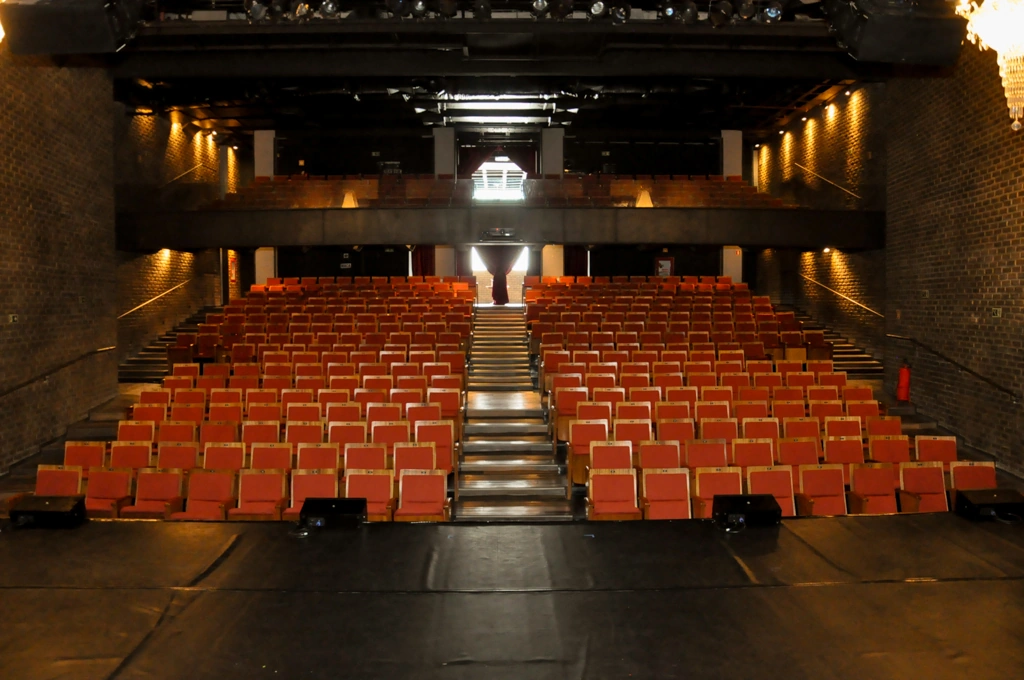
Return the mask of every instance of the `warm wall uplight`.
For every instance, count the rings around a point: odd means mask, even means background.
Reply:
[[[649,191],[643,188],[639,193],[634,207],[641,208],[653,208],[653,203]]]
[[[524,247],[521,254],[514,265],[511,271],[523,273],[527,271],[529,263],[529,248]],[[474,273],[486,272],[487,268],[480,257],[477,250],[474,246],[471,250],[471,259],[472,269]]]
[[[968,20],[967,38],[981,49],[993,49],[997,54],[997,62],[1012,121],[1011,127],[1015,132],[1024,129],[1021,119],[1024,115],[1024,0],[984,0],[982,5],[966,0],[961,0],[956,12]]]
[[[342,209],[358,208],[358,203],[353,191],[346,191],[344,194]]]

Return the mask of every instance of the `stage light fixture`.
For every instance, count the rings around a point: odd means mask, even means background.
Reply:
[[[270,13],[270,5],[264,0],[246,0],[245,6],[246,12],[250,22],[261,22],[269,19]]]
[[[458,12],[458,5],[457,0],[438,0],[437,5],[437,11],[439,15],[445,18],[452,18],[456,16]]]
[[[846,90],[844,94],[846,95],[844,96],[849,96],[852,94],[851,90]]]
[[[556,0],[550,10],[550,14],[552,18],[560,20],[565,19],[571,16],[573,12],[574,6],[573,0]]]
[[[607,12],[607,4],[602,0],[596,0],[589,5],[587,13],[589,18],[594,19],[599,19],[604,17]]]
[[[629,20],[631,13],[631,6],[628,4],[617,4],[611,8],[611,17],[614,24],[619,25],[623,24]]]
[[[320,16],[325,19],[332,19],[336,18],[339,12],[338,0],[324,0],[320,7],[319,12]]]
[[[752,19],[756,16],[757,10],[753,0],[741,0],[737,10],[737,15],[743,20],[748,21]]]
[[[663,20],[670,23],[680,20],[680,10],[672,0],[666,0],[661,7],[660,15]]]
[[[492,13],[492,9],[489,0],[476,0],[473,5],[473,15],[475,19],[485,21],[491,19]]]
[[[760,15],[761,22],[768,24],[772,24],[777,23],[782,20],[784,8],[781,2],[773,1],[764,8]]]
[[[408,16],[411,10],[411,6],[408,0],[386,0],[385,6],[388,12],[395,17],[399,17]]]
[[[714,27],[719,27],[727,25],[732,22],[733,8],[731,3],[726,0],[720,0],[711,5],[709,16],[711,22]]]
[[[542,18],[547,15],[549,8],[549,4],[548,0],[533,0],[531,4],[531,12],[535,18]]]
[[[801,118],[802,122],[806,122],[808,120],[807,116],[804,116]]]
[[[413,0],[410,10],[413,17],[420,19],[425,17],[427,15],[428,11],[427,3],[423,0]]]
[[[310,3],[305,0],[292,0],[290,18],[300,21],[304,21],[309,19],[313,12]]]

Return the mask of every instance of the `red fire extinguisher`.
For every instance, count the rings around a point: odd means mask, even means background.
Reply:
[[[904,362],[898,373],[898,380],[896,392],[897,400],[901,402],[910,402],[910,385],[911,371],[908,364]]]

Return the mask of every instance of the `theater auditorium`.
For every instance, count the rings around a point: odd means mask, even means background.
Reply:
[[[1024,676],[1024,353],[1024,0],[886,2],[874,0],[527,0],[5,0],[0,18],[0,677],[12,679],[281,679],[960,678],[1005,680]]]

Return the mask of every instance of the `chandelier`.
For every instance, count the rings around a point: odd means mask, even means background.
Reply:
[[[1018,131],[1022,129],[1021,119],[1024,115],[1024,0],[985,0],[983,5],[962,0],[956,12],[967,19],[967,38],[981,49],[992,49],[996,51],[1000,74],[1007,99],[1013,130]]]

